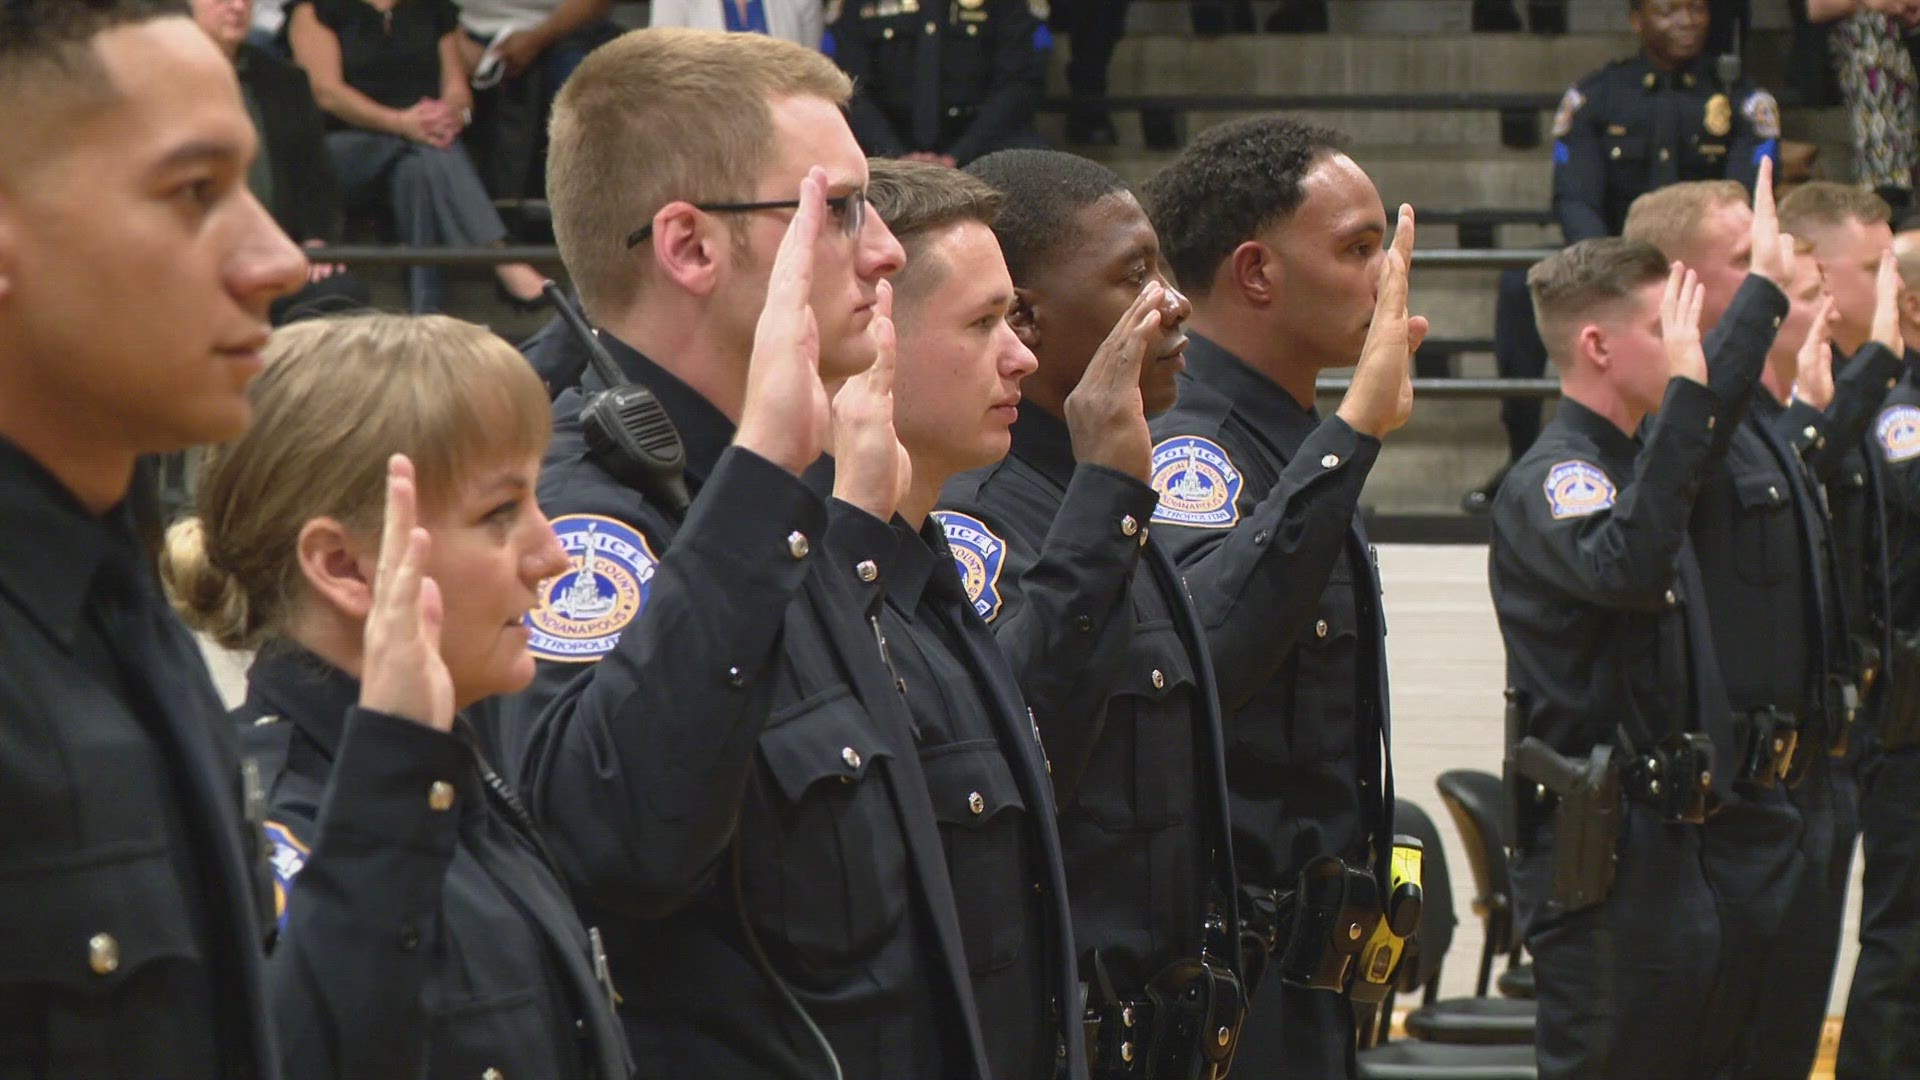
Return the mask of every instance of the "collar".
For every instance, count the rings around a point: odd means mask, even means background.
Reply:
[[[1636,438],[1621,431],[1612,421],[1574,400],[1562,397],[1556,416],[1568,427],[1587,436],[1599,450],[1602,460],[1600,464],[1610,471],[1630,468],[1639,451],[1639,444]]]
[[[1920,350],[1907,349],[1904,354],[1904,358],[1907,370],[1905,376],[1908,382],[1916,386],[1920,386]]]
[[[900,614],[912,621],[924,601],[930,598],[940,602],[965,606],[970,604],[954,566],[954,558],[939,521],[930,515],[917,534],[902,518],[895,516],[892,524],[899,541],[894,559],[888,569],[887,597]]]
[[[1232,403],[1232,411],[1245,419],[1264,436],[1282,444],[1297,444],[1321,422],[1316,409],[1303,406],[1277,383],[1216,343],[1200,335],[1190,333],[1186,356],[1187,366],[1185,374],[1229,398]]]
[[[294,724],[331,759],[337,754],[348,711],[358,703],[360,688],[357,679],[297,643],[278,639],[260,650],[248,672],[247,706],[265,715],[274,715]]]
[[[609,332],[600,330],[598,337],[624,376],[652,390],[678,431],[686,452],[686,475],[693,490],[697,492],[733,439],[736,427],[713,404],[677,377]],[[588,395],[607,388],[590,367],[582,377],[581,389]]]
[[[139,558],[139,547],[125,501],[102,517],[94,517],[52,473],[13,442],[0,437],[0,519],[8,523],[0,532],[0,589],[62,646],[71,646],[80,627],[87,599],[105,562],[113,556]]]
[[[1648,91],[1712,89],[1718,91],[1724,90],[1711,68],[1712,61],[1704,52],[1693,61],[1674,72],[1665,72],[1655,66],[1643,50],[1633,58],[1630,65],[1636,85]]]
[[[1069,484],[1076,466],[1070,431],[1064,420],[1023,399],[1018,406],[1018,417],[1011,430],[1012,438],[1010,454],[1021,459],[1064,488]]]

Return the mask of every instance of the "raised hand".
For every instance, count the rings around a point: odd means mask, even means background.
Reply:
[[[756,327],[744,401],[735,443],[799,475],[821,455],[832,433],[829,395],[819,373],[819,330],[810,302],[816,243],[825,214],[824,195],[826,180],[825,171],[815,166],[800,185],[800,203],[777,252],[767,288],[766,301]]]
[[[1660,308],[1663,342],[1668,361],[1669,376],[1686,378],[1705,386],[1708,380],[1707,364],[1703,350],[1699,326],[1704,290],[1695,273],[1676,260],[1671,264],[1669,277],[1665,285]]]
[[[1750,232],[1751,250],[1750,271],[1784,289],[1791,279],[1795,260],[1794,241],[1791,236],[1780,232],[1773,191],[1771,158],[1762,157],[1755,185]]]
[[[1412,358],[1427,334],[1428,319],[1407,314],[1410,263],[1415,239],[1415,214],[1410,205],[1401,204],[1394,240],[1381,268],[1372,323],[1350,386],[1336,413],[1355,430],[1378,439],[1404,425],[1411,413],[1414,393],[1411,384]]]
[[[1148,350],[1162,335],[1162,303],[1166,296],[1166,286],[1156,279],[1145,285],[1099,347],[1074,390],[1064,399],[1064,411],[1076,460],[1111,468],[1145,482],[1150,481],[1152,444],[1139,383]]]
[[[451,730],[455,711],[452,681],[439,649],[443,608],[437,583],[424,572],[431,541],[427,530],[418,526],[413,464],[404,456],[396,454],[389,460],[386,507],[371,608],[364,629],[360,706],[369,710],[407,719],[443,732]]]
[[[1894,253],[1890,249],[1882,253],[1876,276],[1876,302],[1871,329],[1871,339],[1887,347],[1897,357],[1905,357],[1899,305],[1904,285]]]
[[[896,369],[896,332],[891,316],[893,294],[890,282],[880,282],[872,333],[877,348],[875,362],[865,371],[848,379],[832,400],[835,471],[834,496],[882,520],[890,520],[911,484],[912,469],[910,457],[897,437],[894,421],[893,385]]]
[[[1823,412],[1834,398],[1835,386],[1832,365],[1831,337],[1833,298],[1825,294],[1817,307],[1813,323],[1797,355],[1797,372],[1793,396]]]

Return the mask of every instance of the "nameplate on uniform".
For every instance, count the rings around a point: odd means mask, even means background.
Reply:
[[[552,526],[570,560],[570,569],[542,584],[538,604],[526,617],[532,654],[543,659],[566,662],[595,661],[616,647],[622,631],[643,609],[660,562],[642,534],[622,521],[598,515],[578,514],[554,518]]]
[[[1559,463],[1551,468],[1543,486],[1552,516],[1556,520],[1588,516],[1615,505],[1617,492],[1614,484],[1602,469],[1585,461],[1573,460]]]
[[[1885,408],[1875,424],[1875,436],[1888,462],[1897,463],[1920,457],[1920,406],[1902,404]]]
[[[997,616],[1003,601],[998,586],[1006,554],[1006,544],[982,521],[964,513],[940,510],[932,514],[939,521],[952,552],[963,587],[976,612],[983,620],[991,621]]]
[[[277,822],[266,821],[262,828],[271,845],[269,862],[274,884],[275,920],[278,928],[284,930],[287,919],[288,896],[294,880],[303,868],[311,850],[285,826]]]
[[[1160,497],[1152,518],[1154,522],[1205,528],[1229,528],[1239,521],[1237,501],[1245,479],[1221,445],[1200,436],[1176,436],[1156,444],[1151,461],[1151,485]]]

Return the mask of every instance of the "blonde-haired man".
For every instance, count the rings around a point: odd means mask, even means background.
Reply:
[[[513,717],[531,732],[521,774],[562,866],[607,935],[633,1055],[652,1076],[742,1078],[988,1076],[947,864],[908,714],[869,619],[890,565],[898,446],[889,438],[840,447],[832,508],[822,492],[831,470],[813,467],[829,437],[829,393],[872,364],[891,334],[882,279],[902,267],[902,248],[866,203],[867,164],[840,111],[851,88],[829,60],[792,43],[758,35],[659,29],[632,32],[590,55],[556,99],[548,184],[560,249],[601,340],[626,379],[649,388],[681,436],[691,510],[668,477],[631,469],[605,450],[584,414],[598,379],[561,394],[539,497],[574,561],[528,618],[541,671]]]

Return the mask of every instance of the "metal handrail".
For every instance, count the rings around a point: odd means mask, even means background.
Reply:
[[[1561,94],[1530,92],[1422,92],[1330,94],[1318,93],[1274,93],[1252,94],[1196,93],[1088,95],[1052,95],[1041,100],[1037,107],[1044,112],[1063,112],[1079,105],[1098,104],[1112,110],[1129,112],[1147,109],[1192,112],[1259,112],[1297,110],[1492,111],[1510,110],[1553,111],[1561,101]]]
[[[557,247],[546,245],[435,247],[391,245],[342,244],[307,249],[305,253],[313,262],[385,267],[408,266],[483,267],[515,262],[555,265],[561,261]],[[1556,249],[1546,248],[1508,249],[1417,249],[1414,256],[1415,267],[1482,270],[1527,267],[1553,254]]]
[[[1560,396],[1561,388],[1558,379],[1456,378],[1416,378],[1411,380],[1416,400],[1431,399],[1553,398]],[[1320,395],[1339,395],[1346,391],[1352,380],[1344,377],[1323,377],[1317,381],[1316,390]]]

